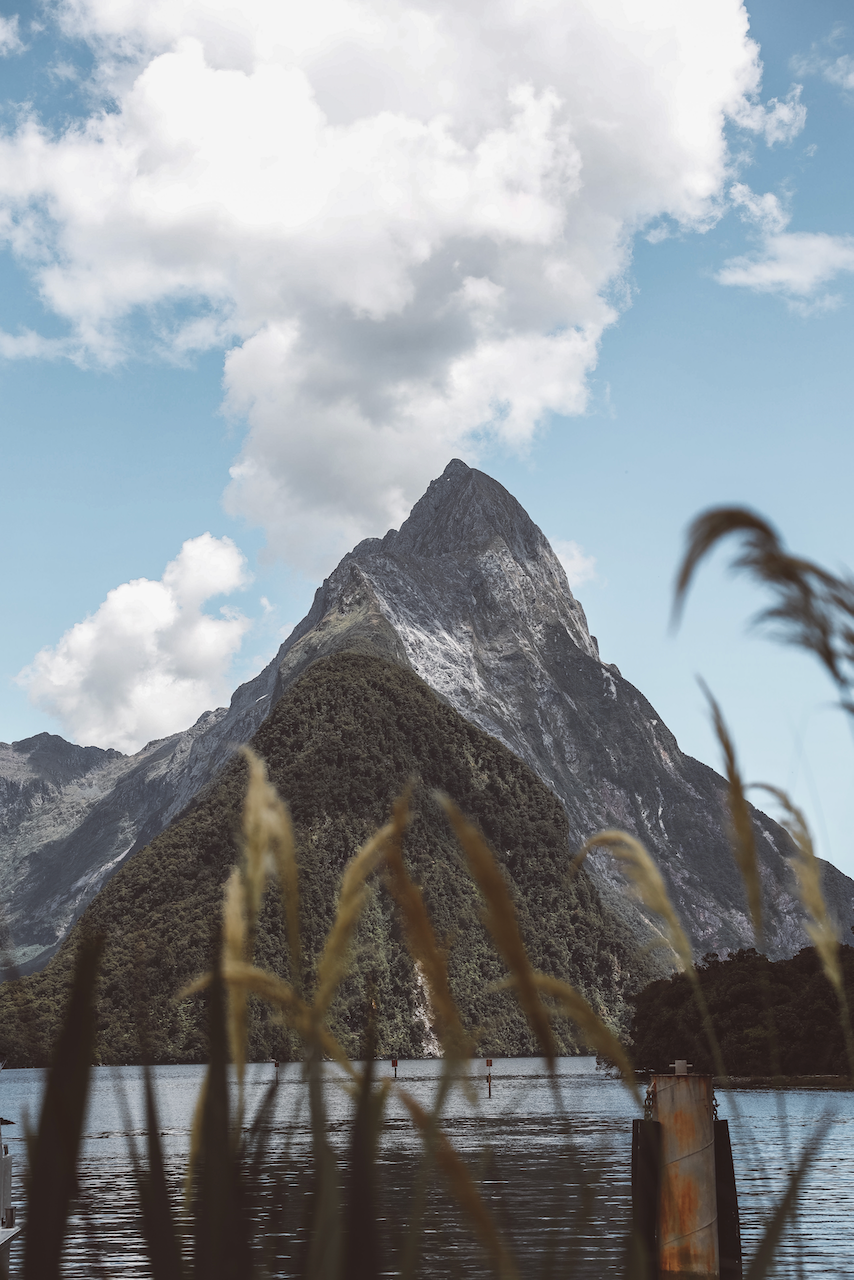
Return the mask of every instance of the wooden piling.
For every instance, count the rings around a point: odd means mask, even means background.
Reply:
[[[682,1063],[683,1073],[672,1075],[653,1075],[652,1119],[661,1123],[662,1167],[658,1231],[659,1272],[662,1280],[674,1280],[678,1277],[707,1280],[720,1280],[720,1264],[717,1212],[712,1076],[687,1074]]]
[[[21,1230],[21,1225],[16,1222],[15,1208],[12,1203],[12,1158],[9,1154],[7,1145],[2,1142],[2,1130],[0,1126],[0,1273],[5,1275],[8,1271],[10,1245],[12,1240]],[[8,1124],[13,1122],[3,1120],[2,1123]]]
[[[738,1202],[728,1123],[726,1119],[715,1119],[714,1124],[716,1180],[716,1190],[721,1280],[743,1280],[743,1267]]]
[[[662,1153],[661,1124],[649,1119],[634,1119],[632,1131],[632,1158],[631,1175],[632,1191],[631,1262],[626,1267],[626,1274],[649,1279],[658,1275],[658,1223],[661,1186],[661,1171]]]

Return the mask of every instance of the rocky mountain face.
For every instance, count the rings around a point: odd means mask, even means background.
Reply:
[[[300,652],[341,644],[350,619],[358,633],[393,634],[414,670],[464,716],[510,747],[553,789],[567,812],[573,849],[603,827],[620,827],[637,836],[655,856],[698,956],[754,945],[743,890],[726,837],[725,781],[707,766],[683,754],[652,706],[611,664],[603,663],[583,612],[547,539],[512,496],[493,479],[455,459],[428,489],[400,530],[360,543],[340,564],[318,592],[311,612],[291,639],[281,669]],[[786,858],[793,852],[787,833],[767,816],[754,809],[766,911],[766,949],[773,958],[791,955],[808,943]],[[587,862],[602,899],[629,922],[638,940],[654,941],[659,928],[630,897],[608,854],[596,853]],[[854,882],[829,864],[824,865],[824,890],[844,935],[854,923]]]
[[[743,891],[727,842],[723,806],[725,783],[712,769],[684,755],[654,709],[612,664],[602,663],[584,615],[547,540],[511,495],[490,477],[455,459],[427,491],[399,530],[362,542],[344,558],[318,591],[310,611],[262,673],[235,693],[230,708],[207,713],[193,728],[127,757],[52,740],[39,746],[45,736],[0,748],[1,821],[0,876],[17,962],[31,971],[45,963],[77,914],[117,866],[156,835],[222,767],[239,742],[247,741],[284,692],[316,659],[345,649],[374,654],[411,668],[463,716],[505,744],[544,780],[566,808],[572,849],[601,827],[619,826],[640,837],[657,859],[698,954],[752,945]],[[786,859],[789,839],[775,822],[755,810],[767,919],[767,950],[772,957],[791,955],[807,942]],[[631,900],[608,855],[599,852],[587,861],[607,908],[620,914],[639,941],[654,941],[658,926]],[[854,922],[854,881],[826,864],[825,892],[844,934]]]

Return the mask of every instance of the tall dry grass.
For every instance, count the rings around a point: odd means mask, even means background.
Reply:
[[[243,1090],[247,1037],[247,998],[250,993],[269,1003],[304,1043],[306,1088],[311,1122],[314,1187],[308,1243],[301,1274],[314,1280],[379,1277],[381,1256],[376,1165],[388,1095],[395,1090],[424,1146],[420,1190],[436,1170],[492,1269],[503,1280],[517,1280],[521,1263],[482,1191],[476,1173],[441,1125],[442,1106],[451,1088],[463,1083],[472,1042],[455,1003],[446,963],[421,894],[407,871],[404,849],[410,802],[408,792],[396,802],[390,820],[355,853],[344,869],[334,920],[305,992],[253,963],[255,926],[264,895],[277,880],[282,912],[287,922],[292,971],[299,976],[299,881],[288,812],[271,788],[261,761],[248,752],[249,780],[243,816],[243,856],[225,885],[218,945],[211,970],[178,995],[207,992],[211,1030],[211,1062],[195,1111],[185,1200],[195,1225],[191,1257],[182,1252],[178,1207],[169,1202],[151,1078],[146,1074],[147,1159],[133,1155],[154,1280],[264,1275],[251,1242],[242,1181],[251,1146],[245,1134]],[[382,875],[395,901],[408,947],[426,982],[432,1014],[446,1061],[431,1111],[392,1081],[374,1082],[372,1061],[360,1072],[348,1059],[326,1022],[331,1000],[352,961],[352,943],[373,879]],[[485,923],[507,968],[506,986],[514,992],[552,1070],[555,1062],[552,1023],[557,1017],[571,1020],[589,1046],[617,1067],[640,1110],[642,1104],[629,1053],[578,990],[532,968],[523,943],[508,882],[483,837],[445,796],[440,798],[481,893]],[[642,844],[626,832],[604,831],[587,841],[577,860],[595,848],[608,850],[625,870],[642,903],[660,918],[662,933],[677,959],[694,977],[691,948],[654,861]],[[790,814],[792,831],[800,852],[796,867],[811,931],[834,989],[843,994],[827,911],[805,822],[782,793],[774,793]],[[351,1187],[347,1201],[328,1134],[323,1060],[336,1060],[352,1082],[355,1111],[350,1155]],[[77,1078],[84,1081],[86,1054],[91,1052],[91,1007],[94,972],[90,952],[83,952],[72,1009],[60,1052],[78,1060]],[[769,1273],[781,1234],[796,1206],[799,1189],[816,1149],[813,1142],[806,1147],[783,1199],[772,1216],[748,1276],[755,1280]],[[27,1276],[56,1276],[70,1194],[66,1188],[54,1218],[54,1249],[46,1263],[44,1241],[28,1234],[27,1255],[35,1261]],[[47,1192],[38,1153],[57,1141],[57,1121],[47,1103],[33,1148],[30,1216],[33,1221]],[[416,1187],[410,1231],[400,1275],[417,1275],[423,1214]],[[238,1106],[230,1115],[225,1064],[230,1057],[238,1076]],[[750,870],[732,820],[734,855],[751,895]],[[626,1280],[639,1280],[637,1254],[627,1249]],[[732,752],[729,785],[744,797]],[[254,1160],[264,1159],[257,1116]],[[361,1261],[356,1269],[348,1260],[357,1243]],[[85,1092],[85,1082],[78,1087],[77,1115]]]

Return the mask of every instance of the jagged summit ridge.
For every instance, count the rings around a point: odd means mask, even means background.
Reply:
[[[590,656],[598,658],[598,647],[590,635],[583,609],[573,595],[564,570],[544,534],[502,484],[455,458],[439,478],[433,481],[399,530],[390,530],[383,539],[366,539],[345,557],[338,569],[355,561],[371,581],[380,579],[394,563],[419,576],[421,582],[450,573],[451,579],[463,577],[469,590],[493,596],[492,603],[510,611],[505,623],[527,626],[549,619],[560,619],[575,643]],[[335,585],[336,570],[320,591]],[[442,559],[441,570],[428,562]],[[438,616],[446,612],[440,603]]]
[[[442,475],[432,482],[399,530],[389,532],[382,542],[398,555],[412,554],[424,557],[448,555],[464,560],[481,553],[497,538],[501,538],[517,561],[533,560],[550,550],[547,540],[519,503],[499,482],[455,458],[448,465]]]

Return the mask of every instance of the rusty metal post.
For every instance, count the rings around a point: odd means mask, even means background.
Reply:
[[[720,1274],[717,1209],[712,1076],[687,1074],[687,1063],[678,1061],[675,1075],[654,1074],[652,1118],[661,1123],[662,1143],[662,1175],[659,1220],[659,1270],[662,1280],[676,1280],[677,1276],[719,1280]]]

